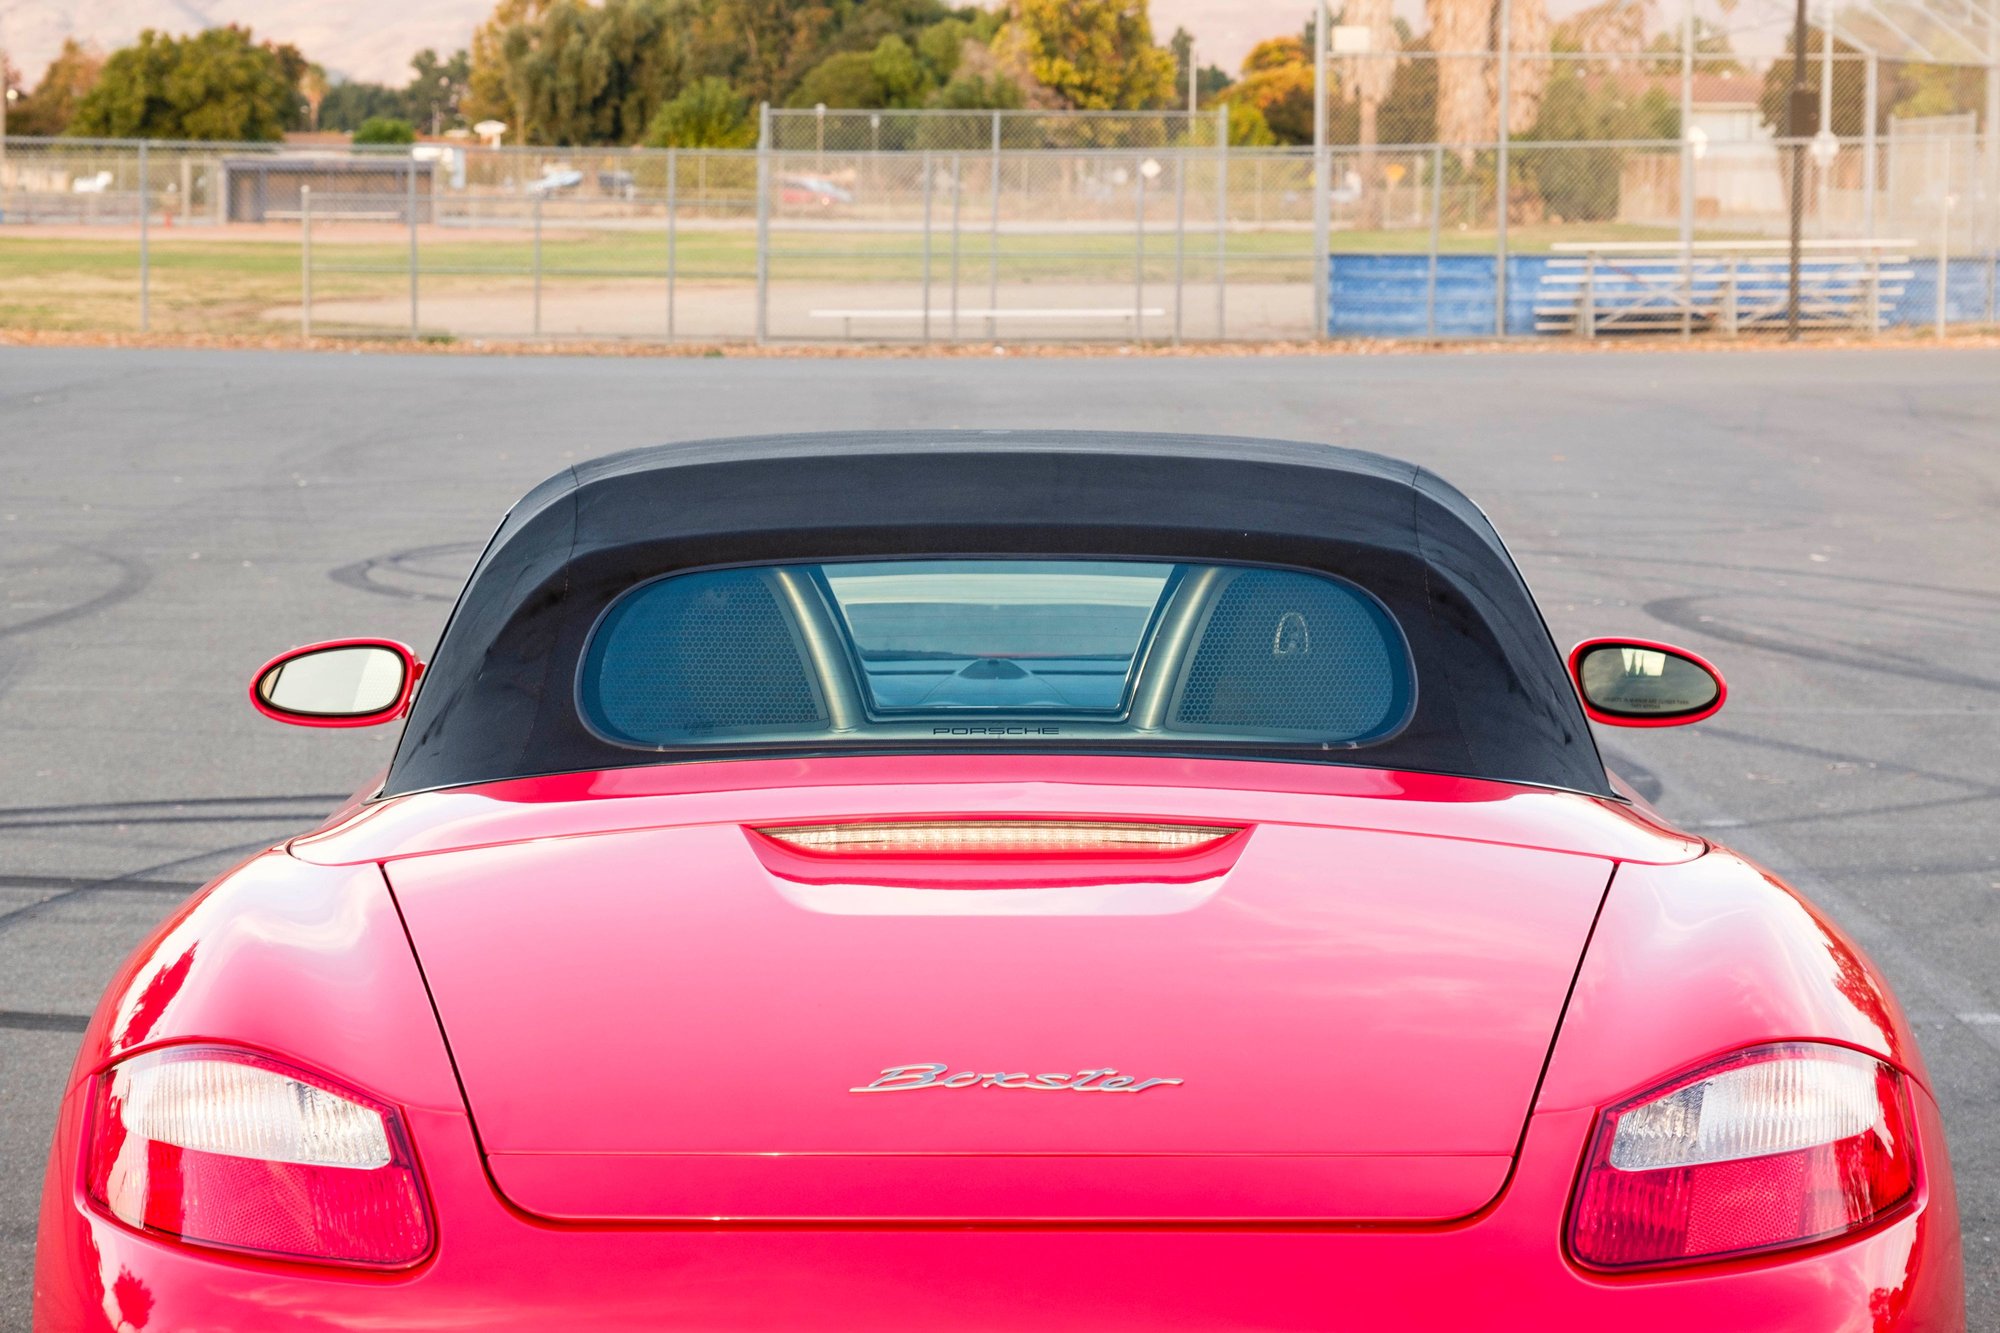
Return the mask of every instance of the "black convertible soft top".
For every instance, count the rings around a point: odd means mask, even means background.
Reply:
[[[770,753],[800,754],[800,746],[640,752],[595,737],[578,716],[573,685],[589,632],[609,603],[636,583],[677,570],[750,563],[944,555],[1115,557],[1288,565],[1344,576],[1376,594],[1404,627],[1417,668],[1418,698],[1413,721],[1397,735],[1361,749],[1179,745],[1179,752],[1355,764],[1538,784],[1608,796],[1610,788],[1578,701],[1539,612],[1489,520],[1461,493],[1425,469],[1378,455],[1324,445],[1229,437],[1111,433],[982,431],[813,434],[711,440],[640,449],[582,463],[535,487],[507,516],[469,578],[425,677],[390,770],[384,795],[549,773]]]

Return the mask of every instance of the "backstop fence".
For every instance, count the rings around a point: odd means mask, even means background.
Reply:
[[[1981,67],[1895,61],[1844,49],[1812,55],[1821,123],[1812,135],[1781,136],[1788,71],[1683,53],[1543,54],[1509,62],[1503,127],[1496,57],[1406,52],[1336,57],[1324,151],[1253,144],[1232,109],[1112,113],[767,110],[754,151],[487,147],[448,141],[393,148],[6,138],[0,146],[0,325],[363,336],[812,341],[1297,340],[1323,336],[1503,337],[1740,336],[1783,327],[1791,317],[1789,231],[1795,205],[1804,230],[1798,320],[1803,327],[1867,330],[1994,324],[2000,303],[2000,140],[1992,130],[1996,75]]]

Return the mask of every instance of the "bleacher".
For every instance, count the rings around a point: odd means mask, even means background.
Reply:
[[[1559,242],[1540,279],[1535,306],[1536,332],[1590,338],[1617,334],[1714,331],[1727,335],[1786,324],[1789,286],[1789,245],[1782,241],[1708,242],[1685,247],[1671,242]],[[1879,331],[1912,276],[1908,240],[1885,239],[1853,241],[1806,241],[1801,248],[1800,323],[1805,328]]]

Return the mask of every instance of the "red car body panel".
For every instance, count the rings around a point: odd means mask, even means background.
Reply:
[[[551,837],[723,820],[755,825],[868,817],[887,799],[924,809],[894,794],[897,787],[929,794],[928,808],[954,813],[981,810],[1017,817],[1066,809],[1082,785],[1102,811],[1209,823],[1268,822],[1278,800],[1299,822],[1448,837],[1649,863],[1683,862],[1701,855],[1707,844],[1628,803],[1494,781],[1348,766],[1146,756],[944,755],[681,763],[555,775],[464,787],[343,809],[318,830],[289,844],[295,857],[319,864],[358,863]]]
[[[1115,903],[1098,883],[1031,892],[957,886],[799,885],[770,874],[735,823],[649,830],[398,860],[389,870],[501,1188],[522,1207],[551,1216],[975,1219],[1446,1219],[1478,1210],[1502,1183],[1610,866],[1594,857],[1274,822],[1250,829],[1238,860],[1221,875],[1180,885],[1150,882],[1140,859]],[[932,1062],[1003,1075],[1100,1069],[1187,1081],[1120,1098],[979,1087],[857,1097],[884,1067]],[[877,813],[899,816],[936,793],[902,788],[879,795]],[[496,959],[514,960],[515,984],[493,986]]]
[[[292,848],[253,859],[190,901],[123,968],[86,1034],[52,1147],[37,1270],[38,1328],[560,1327],[579,1317],[600,1328],[1394,1327],[1399,1329],[1704,1328],[1956,1333],[1964,1324],[1958,1236],[1941,1125],[1906,1023],[1863,957],[1822,918],[1758,869],[1614,801],[1496,784],[1329,767],[1212,761],[966,757],[686,765],[530,780],[365,804]],[[1870,1052],[1908,1074],[1921,1145],[1917,1198],[1858,1236],[1761,1257],[1614,1278],[1584,1272],[1564,1255],[1564,1217],[1598,1109],[1716,1051],[1768,1040],[1831,1040]],[[216,1252],[133,1231],[88,1204],[77,1171],[89,1078],[116,1055],[191,1040],[234,1042],[322,1070],[402,1109],[437,1222],[434,1252],[405,1273],[360,1273]],[[760,856],[746,825],[917,813],[1111,815],[1249,826],[1224,873],[1109,887],[1208,894],[1188,910],[1103,916],[1103,903],[1033,915],[848,914],[796,894],[891,891],[962,900],[977,889],[787,881]],[[848,1095],[885,1065],[928,1060],[969,1068],[1099,1068],[1187,1080],[1127,1098],[977,1089]],[[1420,1142],[1501,1170],[1491,1179],[1418,1168],[1370,1185],[1367,1163],[1405,1165]],[[866,1168],[886,1161],[944,1201],[891,1213]],[[1089,1178],[1060,1192],[1028,1179],[1073,1145]],[[777,1204],[803,1191],[830,1203],[803,1220]],[[1223,1127],[1271,1163],[1227,1159]],[[1468,1022],[1499,1038],[1490,1057],[1464,1041]],[[939,1151],[971,1172],[922,1179]],[[1199,1176],[1152,1169],[1171,1152]]]

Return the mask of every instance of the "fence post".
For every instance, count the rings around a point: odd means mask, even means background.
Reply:
[[[532,280],[533,298],[532,335],[539,338],[542,332],[542,291],[543,271],[542,248],[543,210],[544,196],[538,192],[532,200]]]
[[[410,336],[414,339],[420,337],[419,312],[419,262],[416,185],[416,163],[414,157],[404,159],[407,176],[406,207],[408,222],[408,269],[410,316]]]
[[[1186,170],[1189,154],[1185,145],[1174,157],[1176,180],[1175,277],[1174,321],[1172,342],[1177,348],[1183,342],[1183,315],[1185,287],[1186,195]]]
[[[1879,110],[1879,67],[1877,54],[1871,50],[1866,54],[1864,101],[1864,239],[1874,240],[1878,237],[1877,206],[1879,155],[1877,121]]]
[[[139,326],[142,333],[148,331],[150,324],[149,183],[148,143],[142,138],[138,146],[138,181],[137,196],[139,231],[140,291]]]
[[[1880,333],[1880,312],[1881,248],[1872,244],[1868,248],[1869,268],[1866,313],[1868,333],[1872,336]]]
[[[301,216],[302,238],[301,262],[302,318],[301,328],[302,338],[310,340],[312,336],[312,302],[313,298],[312,277],[311,200],[311,185],[301,185]]]
[[[667,285],[666,332],[669,343],[676,340],[677,252],[677,149],[670,146],[667,150],[667,195],[666,200],[667,222]]]
[[[1684,281],[1682,295],[1682,335],[1686,340],[1692,336],[1694,293],[1693,239],[1695,176],[1694,159],[1691,139],[1694,33],[1695,14],[1693,0],[1684,0],[1681,63],[1680,136],[1681,193],[1680,206],[1680,224]]]
[[[1504,338],[1507,333],[1508,279],[1507,268],[1508,249],[1510,144],[1511,0],[1499,0],[1498,111],[1497,171],[1496,176],[1495,335]]]
[[[1441,234],[1441,202],[1443,186],[1443,150],[1441,142],[1432,145],[1430,232],[1426,300],[1426,316],[1427,334],[1434,339],[1437,335],[1437,294],[1439,273]]]
[[[1985,162],[1983,189],[1972,193],[1984,195],[1988,208],[1987,224],[1989,253],[1989,278],[1986,317],[1990,323],[2000,310],[2000,290],[1995,287],[2000,280],[2000,9],[1990,5],[1986,27],[1988,48],[1985,75]]]
[[[1580,318],[1580,329],[1587,340],[1594,340],[1596,335],[1595,294],[1594,286],[1597,252],[1593,249],[1586,251]]]
[[[923,195],[922,262],[922,286],[921,339],[927,346],[931,338],[932,239],[933,187],[932,156],[930,149],[925,149],[922,154],[920,165]]]
[[[1226,333],[1226,271],[1228,224],[1228,160],[1229,108],[1226,102],[1220,104],[1217,109],[1215,190],[1216,196],[1216,256],[1215,261],[1216,341],[1224,341]]]
[[[1146,177],[1142,161],[1134,170],[1137,182],[1136,193],[1134,269],[1134,339],[1136,343],[1144,344],[1144,292]]]
[[[1983,193],[1987,203],[1988,265],[1987,297],[1985,315],[1987,323],[2000,322],[2000,9],[1990,16],[1987,28],[1989,61],[1986,72],[1985,154],[1986,162]]]
[[[1949,223],[1952,200],[1951,191],[1952,185],[1951,172],[1953,155],[1948,142],[1944,156],[1944,174],[1939,200],[1939,242],[1935,277],[1936,287],[1935,308],[1936,336],[1941,339],[1947,335],[1947,299],[1949,275]]]
[[[989,311],[997,310],[999,245],[1001,206],[1000,197],[1001,181],[1002,114],[997,108],[991,115],[990,180],[991,194],[989,232]],[[997,341],[997,317],[989,315],[987,333],[988,341]]]
[[[1726,335],[1733,338],[1739,333],[1739,255],[1733,251],[1728,255],[1723,314],[1723,322]]]
[[[756,297],[755,342],[762,346],[768,338],[769,250],[771,175],[771,121],[770,106],[768,102],[760,104],[756,178],[757,200]]]
[[[1318,0],[1315,6],[1313,28],[1314,54],[1314,153],[1312,174],[1314,197],[1313,220],[1314,342],[1327,337],[1330,320],[1330,156],[1328,150],[1328,100],[1330,93],[1327,53],[1330,42],[1330,10],[1326,0]]]
[[[964,188],[962,154],[954,152],[952,156],[952,176],[953,192],[951,229],[951,290],[948,340],[955,343],[959,335],[961,228],[962,207]]]

